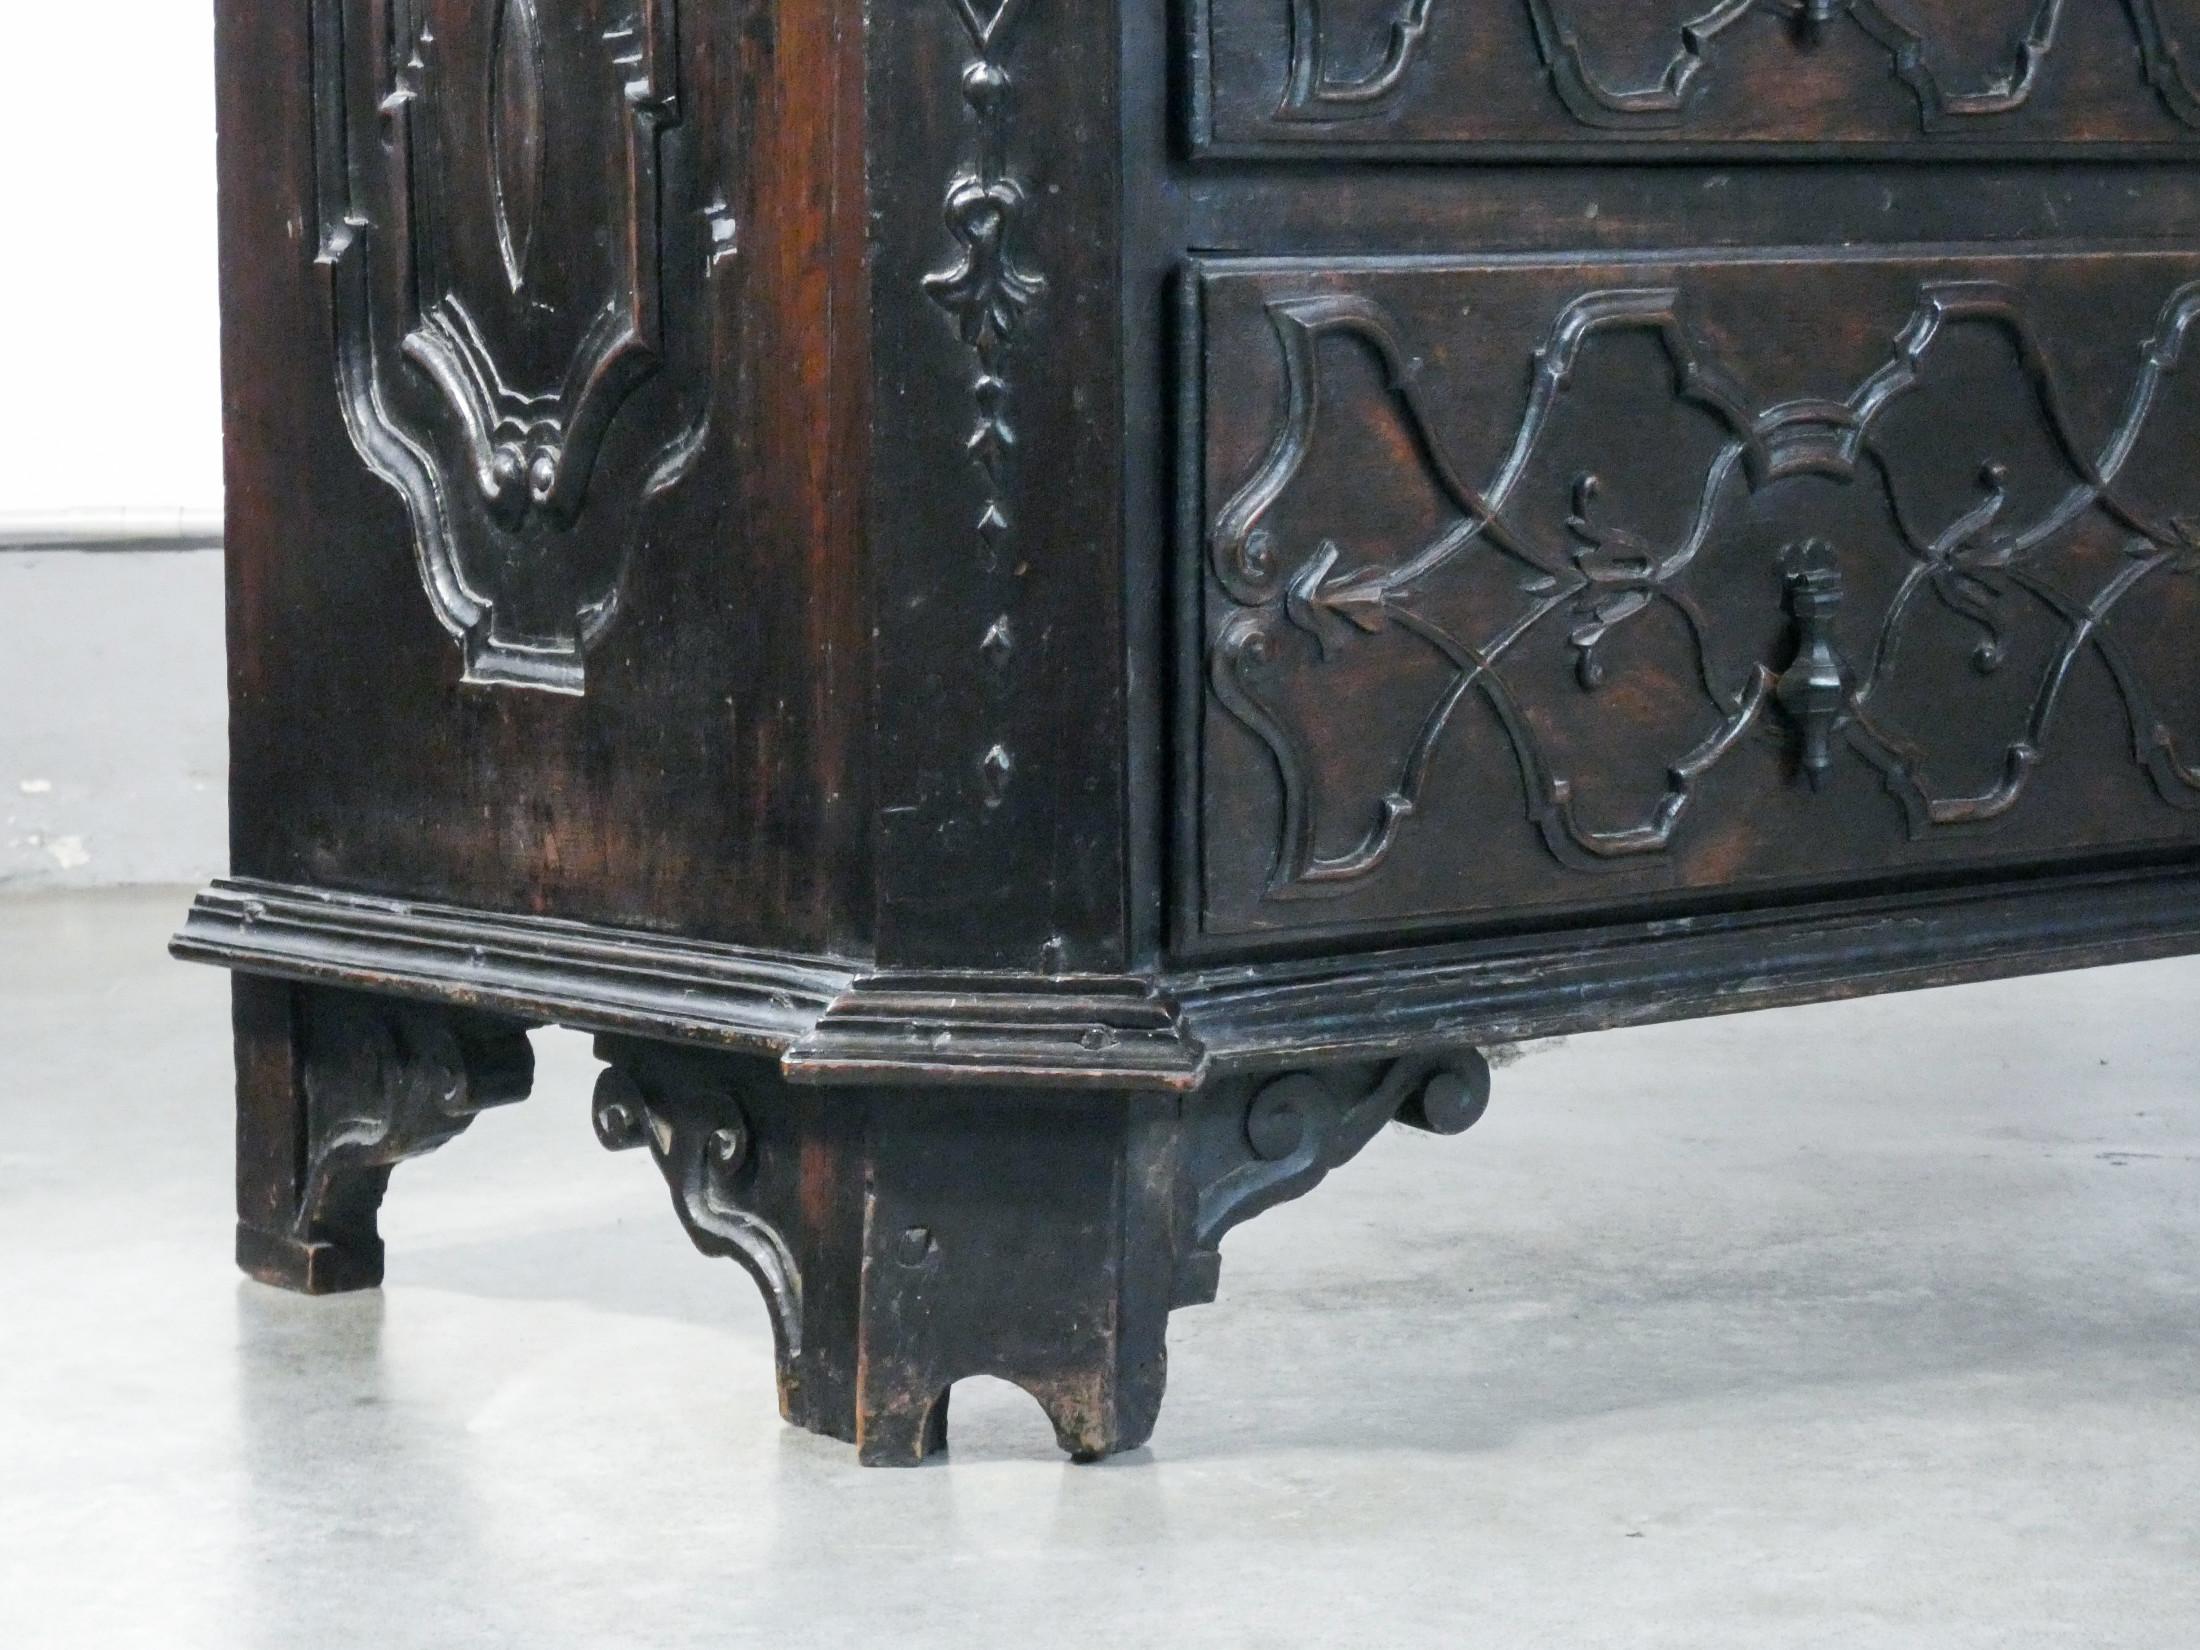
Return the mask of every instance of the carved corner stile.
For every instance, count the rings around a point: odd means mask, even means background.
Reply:
[[[973,130],[967,154],[947,183],[943,207],[944,225],[954,248],[950,261],[922,277],[922,291],[946,316],[969,356],[970,426],[963,445],[980,490],[971,526],[982,567],[995,573],[1017,528],[1007,479],[1019,437],[1012,413],[1011,346],[1048,283],[1022,252],[1033,196],[1009,158],[1017,87],[1009,67],[1019,25],[1031,0],[950,0],[973,54],[962,65],[958,87]],[[1015,779],[1018,755],[1006,742],[980,737],[975,762],[978,795],[987,809],[1001,808]],[[978,647],[998,676],[1005,676],[1016,653],[1019,626],[1015,612],[1003,610],[991,621]]]
[[[1009,416],[1010,385],[1004,374],[1004,353],[1033,302],[1046,290],[1046,278],[1023,261],[1019,247],[1031,198],[1010,167],[1008,151],[1015,87],[1007,65],[1017,27],[1029,0],[951,0],[976,54],[964,63],[959,87],[976,129],[972,153],[950,181],[944,203],[945,225],[957,249],[952,262],[924,277],[924,292],[948,315],[972,358],[971,390],[974,418],[966,447],[991,489],[977,528],[990,548],[1011,530],[999,489],[1004,467],[1017,438]]]

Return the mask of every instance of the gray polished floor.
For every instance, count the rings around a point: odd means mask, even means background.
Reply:
[[[580,1038],[544,1036],[537,1096],[399,1175],[383,1222],[392,1257],[384,1293],[314,1303],[246,1284],[230,1272],[223,981],[160,956],[181,893],[103,893],[0,900],[0,1646],[7,1650],[528,1646],[1352,1646],[1747,1647],[2200,1645],[2200,966],[2179,963],[1573,1040],[1503,1071],[1489,1120],[1459,1141],[1392,1133],[1315,1195],[1230,1239],[1221,1304],[1177,1317],[1170,1401],[1151,1449],[1095,1469],[1060,1462],[1035,1405],[1005,1387],[958,1388],[951,1465],[867,1475],[841,1447],[782,1430],[772,1412],[766,1324],[745,1277],[688,1249],[648,1165],[596,1149],[585,1114],[592,1067]]]

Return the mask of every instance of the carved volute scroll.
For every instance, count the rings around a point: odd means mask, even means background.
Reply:
[[[1172,1292],[1177,1305],[1207,1303],[1216,1296],[1220,1241],[1228,1231],[1270,1208],[1304,1195],[1369,1144],[1383,1126],[1394,1121],[1438,1135],[1458,1135],[1480,1120],[1489,1105],[1492,1075],[1480,1051],[1463,1047],[1445,1054],[1228,1079],[1201,1094],[1191,1103],[1188,1128],[1188,1172],[1196,1189],[1194,1214]]]
[[[787,1241],[755,1204],[755,1153],[751,1126],[730,1087],[648,1093],[632,1071],[613,1065],[600,1075],[592,1103],[597,1139],[609,1150],[626,1151],[647,1146],[667,1181],[677,1213],[700,1252],[740,1262],[756,1280],[765,1297],[783,1365],[802,1354],[801,1276]]]
[[[699,113],[681,87],[678,0],[314,0],[322,262],[329,269],[341,404],[359,455],[406,503],[423,581],[437,617],[463,647],[468,680],[582,692],[585,654],[616,616],[631,551],[650,501],[680,481],[702,446],[707,389],[712,182],[694,174],[681,132]]]
[[[295,1022],[296,1073],[304,1104],[285,1170],[287,1205],[239,1228],[239,1258],[248,1271],[282,1286],[320,1293],[372,1287],[381,1281],[384,1260],[377,1215],[395,1167],[456,1139],[485,1110],[523,1100],[532,1086],[533,1055],[524,1027],[502,1019],[341,993],[300,992]]]

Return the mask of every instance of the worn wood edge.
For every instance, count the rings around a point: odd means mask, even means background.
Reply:
[[[1759,911],[1676,918],[1303,963],[1269,962],[1189,971],[1162,981],[1218,1070],[1281,1058],[1344,1058],[1415,1046],[1497,1043],[2167,957],[2200,951],[2200,871],[2156,869],[1884,895]]]
[[[1205,1053],[1186,1035],[1175,1004],[1146,981],[1135,977],[887,973],[860,979],[781,1060],[790,1079],[812,1083],[899,1081],[1182,1091],[1196,1088],[1205,1075]]]
[[[986,973],[860,975],[845,964],[556,919],[520,916],[241,878],[225,878],[201,892],[170,948],[176,957],[274,977],[501,1012],[525,1021],[779,1055],[789,1080],[817,1084],[912,1084],[1184,1090],[1197,1086],[1203,1067],[1200,1052],[1184,1038],[1174,1008],[1144,980],[1113,976],[1043,977]]]
[[[1186,142],[1187,158],[1196,165],[1219,166],[1289,163],[1350,164],[1399,164],[1670,167],[1759,165],[1804,171],[1819,167],[1878,163],[2016,165],[2064,163],[2167,164],[2192,161],[2199,146],[2191,138],[2087,140],[1873,139],[1825,140],[1707,138],[1646,140],[1626,137],[1533,140],[1486,138],[1349,139],[1310,125],[1305,134],[1272,131],[1262,135],[1220,136]]]
[[[1162,977],[859,972],[855,966],[591,925],[237,879],[219,880],[200,895],[171,947],[175,956],[259,974],[501,1012],[525,1021],[770,1053],[794,1083],[1189,1091],[1219,1072],[1290,1060],[1363,1057],[1411,1047],[1480,1045],[2200,952],[2200,868],[2156,868],[1871,896],[1805,906],[1665,919],[1322,959],[1214,967]]]
[[[852,971],[809,959],[557,919],[517,916],[245,879],[219,879],[198,896],[170,949],[179,958],[314,984],[334,985],[505,1013],[529,1022],[566,1024],[582,1030],[633,1033],[776,1053],[801,1035],[850,984]]]

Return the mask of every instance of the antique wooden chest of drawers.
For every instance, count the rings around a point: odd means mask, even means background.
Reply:
[[[379,1280],[375,1211],[391,1168],[529,1087],[528,1027],[562,1022],[600,1035],[599,1134],[653,1155],[698,1246],[746,1266],[771,1306],[788,1418],[904,1462],[940,1444],[950,1384],[986,1372],[1026,1386],[1080,1456],[1137,1445],[1155,1421],[1169,1309],[1211,1297],[1223,1232],[1315,1183],[1392,1120],[1455,1133],[1483,1110],[1490,1041],[2200,949],[2200,379],[2199,0],[896,0],[220,0],[236,871],[198,900],[176,949],[236,969],[241,1262],[269,1282],[333,1291]]]

